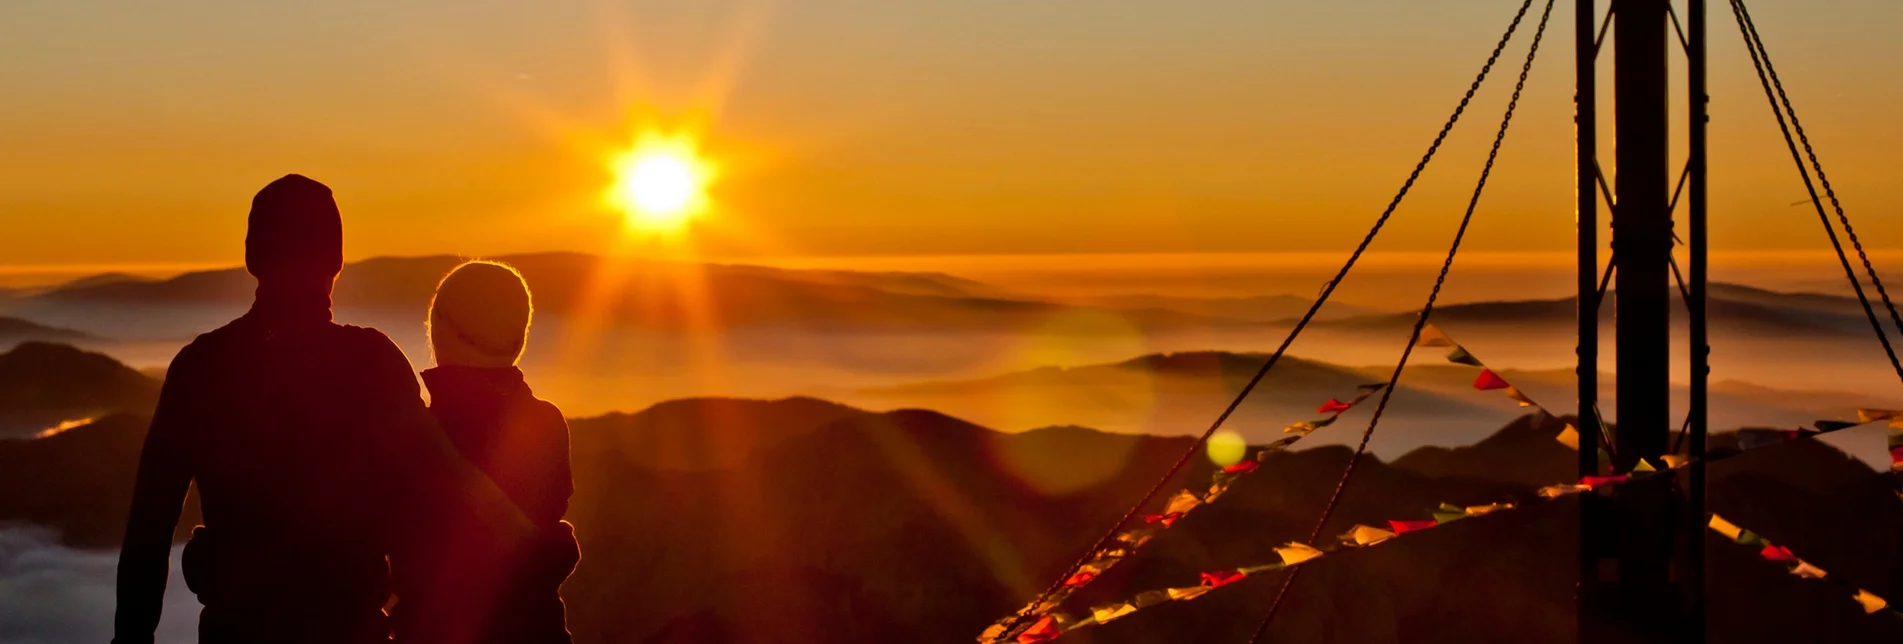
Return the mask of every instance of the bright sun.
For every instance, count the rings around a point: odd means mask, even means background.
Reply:
[[[609,203],[624,213],[628,226],[653,231],[671,231],[680,229],[693,217],[705,211],[708,205],[706,190],[715,173],[713,165],[700,157],[693,138],[683,135],[668,136],[655,133],[647,133],[639,136],[631,148],[615,155],[609,162],[615,180],[607,195]]]

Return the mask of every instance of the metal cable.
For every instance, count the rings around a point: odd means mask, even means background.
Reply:
[[[1538,26],[1484,166],[1435,283],[1418,318],[1413,327],[1408,341],[1386,385],[1354,452],[1346,466],[1307,541],[1311,544],[1318,540],[1334,510],[1338,505],[1357,466],[1389,402],[1414,348],[1427,323],[1453,264],[1496,161],[1539,48],[1554,2],[1547,0]],[[1301,569],[1295,567],[1289,572],[1249,643],[1254,644],[1263,636]]]
[[[1519,11],[1449,118],[1393,198],[1333,279],[1327,283],[1319,296],[1279,346],[1210,426],[1133,506],[1101,537],[1032,601],[1031,606],[1043,603],[1054,593],[1096,553],[1115,538],[1118,532],[1164,489],[1260,383],[1310,322],[1389,220],[1438,150],[1469,104],[1519,25],[1532,0],[1524,0]],[[1016,633],[1030,613],[1021,610],[1002,631],[1005,636]]]
[[[1827,215],[1792,133],[1795,128],[1811,163],[1816,170],[1851,241],[1900,334],[1903,334],[1903,320],[1881,283],[1823,171],[1805,134],[1758,33],[1742,0],[1730,0],[1731,8],[1754,64],[1761,84],[1779,125],[1788,148],[1804,182],[1813,205],[1861,305],[1900,380],[1903,381],[1903,365],[1874,311]],[[1787,111],[1791,122],[1785,122]]]

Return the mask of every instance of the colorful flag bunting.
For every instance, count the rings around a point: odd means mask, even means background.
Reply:
[[[1343,412],[1351,408],[1353,404],[1343,402],[1335,398],[1330,398],[1327,402],[1321,405],[1318,409],[1318,413],[1338,413]]]
[[[1685,466],[1690,463],[1690,458],[1686,456],[1674,454],[1664,454],[1659,457],[1666,464],[1668,469],[1674,469]]]
[[[1096,578],[1097,574],[1093,572],[1081,571],[1074,574],[1064,582],[1063,586],[1069,588],[1076,588],[1086,585]]]
[[[1641,458],[1631,471],[1636,472],[1656,472],[1657,470],[1651,463],[1642,458]]]
[[[1132,604],[1139,609],[1146,608],[1166,602],[1175,599],[1165,590],[1151,590],[1138,593],[1133,599]]]
[[[1887,607],[1887,601],[1882,598],[1875,595],[1866,590],[1859,589],[1854,599],[1862,606],[1867,614],[1873,614]]]
[[[1858,409],[1858,417],[1859,423],[1871,423],[1880,420],[1890,420],[1903,418],[1903,411],[1887,409],[1866,409]]]
[[[1167,513],[1146,515],[1144,518],[1145,524],[1154,524],[1159,523],[1165,527],[1169,527],[1183,516],[1184,512],[1171,512]]]
[[[1431,513],[1437,525],[1443,525],[1469,517],[1466,513],[1457,510],[1452,512],[1442,511],[1438,511]]]
[[[1357,546],[1367,546],[1377,544],[1399,536],[1395,532],[1365,525],[1357,525],[1342,537],[1343,543],[1352,543]]]
[[[1291,542],[1275,550],[1283,559],[1282,563],[1286,566],[1293,566],[1309,560],[1323,556],[1323,552],[1307,544],[1296,542]]]
[[[1283,433],[1293,433],[1304,436],[1319,428],[1309,421],[1298,421],[1287,426],[1283,429]]]
[[[1389,523],[1391,529],[1397,536],[1406,534],[1410,532],[1428,529],[1436,526],[1437,522],[1433,520],[1420,520],[1414,521],[1390,520]]]
[[[1556,438],[1556,440],[1567,447],[1576,451],[1580,446],[1579,441],[1580,435],[1576,427],[1568,422],[1560,434]]]
[[[1200,573],[1201,582],[1203,586],[1215,588],[1239,581],[1247,576],[1243,573],[1229,570],[1221,570]]]
[[[1587,485],[1560,484],[1542,487],[1538,491],[1538,495],[1544,498],[1551,499],[1570,494],[1585,492],[1592,490],[1591,486]]]
[[[1760,556],[1769,561],[1785,562],[1797,560],[1794,554],[1786,547],[1773,545],[1765,545],[1760,552]]]
[[[1470,516],[1481,516],[1492,513],[1497,511],[1511,509],[1515,506],[1511,503],[1497,503],[1481,506],[1469,506],[1463,509]]]
[[[1489,369],[1483,369],[1474,382],[1474,387],[1479,390],[1497,390],[1509,387],[1510,385],[1496,374]]]

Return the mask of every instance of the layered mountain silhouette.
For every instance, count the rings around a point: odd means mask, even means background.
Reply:
[[[160,383],[104,354],[89,352],[67,345],[34,341],[22,343],[0,355],[0,438],[26,436],[58,426],[63,422],[87,419],[115,412],[149,413],[157,400]]]
[[[913,332],[1016,330],[1064,315],[1111,315],[1141,329],[1197,328],[1245,323],[1157,308],[1115,310],[1012,297],[996,288],[944,274],[781,269],[755,266],[610,259],[581,253],[554,252],[494,257],[520,269],[534,293],[539,313],[601,320],[616,327],[668,331],[781,327],[810,331]],[[142,319],[148,329],[123,329],[113,335],[150,334],[153,329],[209,328],[243,310],[251,300],[254,281],[240,268],[188,273],[163,281],[121,280],[73,284],[11,303],[8,308],[25,317],[84,326],[110,322],[101,313],[142,311],[172,314],[175,319]],[[414,316],[426,308],[436,283],[462,259],[451,256],[377,258],[346,264],[332,299],[339,310],[392,311]]]
[[[0,316],[0,347],[8,347],[24,342],[42,341],[47,342],[71,342],[89,339],[89,334],[73,330],[49,326],[14,317]]]
[[[1068,426],[1005,434],[927,410],[869,412],[804,398],[774,401],[710,399],[671,403],[633,414],[574,422],[575,499],[570,514],[587,555],[565,589],[577,642],[964,642],[1048,583],[1187,447],[1190,439],[1112,434]],[[1467,450],[1389,463],[1363,458],[1324,539],[1355,524],[1422,518],[1439,503],[1527,502],[1526,509],[1458,522],[1363,551],[1342,553],[1307,565],[1269,633],[1280,642],[1571,642],[1576,510],[1569,501],[1532,502],[1532,485],[1570,479],[1562,462],[1552,473],[1513,464],[1554,462],[1553,420],[1523,419]],[[1892,598],[1903,589],[1903,508],[1872,469],[1818,442],[1802,442],[1756,450],[1713,467],[1712,508],[1797,551],[1838,577]],[[1075,599],[1071,611],[1149,588],[1194,584],[1197,572],[1273,560],[1272,547],[1306,538],[1351,453],[1342,446],[1276,454],[1214,504],[1196,511]],[[32,494],[7,496],[0,518],[59,526],[70,544],[114,544],[145,419],[123,414],[36,441],[0,441],[0,483]],[[1712,538],[1712,641],[1896,641],[1903,623],[1862,613],[1840,588],[1790,576],[1746,548]],[[1247,638],[1281,579],[1265,574],[1195,601],[1164,605],[1066,638],[1078,642],[1237,641]],[[1198,456],[1177,486],[1206,482],[1213,466]],[[727,455],[727,440],[750,441]]]

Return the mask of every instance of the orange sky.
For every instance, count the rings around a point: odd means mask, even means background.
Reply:
[[[1347,251],[1379,210],[1454,103],[1517,4],[1506,0],[1257,2],[802,0],[798,2],[482,2],[178,3],[126,5],[98,0],[13,0],[0,6],[0,268],[117,264],[237,264],[248,196],[276,175],[299,171],[333,185],[347,214],[349,256],[615,249],[619,221],[597,199],[609,178],[603,159],[640,127],[698,127],[724,171],[696,243],[717,257]],[[1867,244],[1902,248],[1903,162],[1903,38],[1903,3],[1758,0],[1753,11]],[[1813,213],[1789,203],[1804,198],[1727,13],[1713,20],[1713,244],[1728,249],[1824,249]],[[1478,251],[1562,250],[1571,246],[1571,3],[1562,1],[1469,245]],[[1518,65],[1505,62],[1383,243],[1384,250],[1424,251],[1445,245]],[[1517,60],[1530,30],[1503,57]]]

